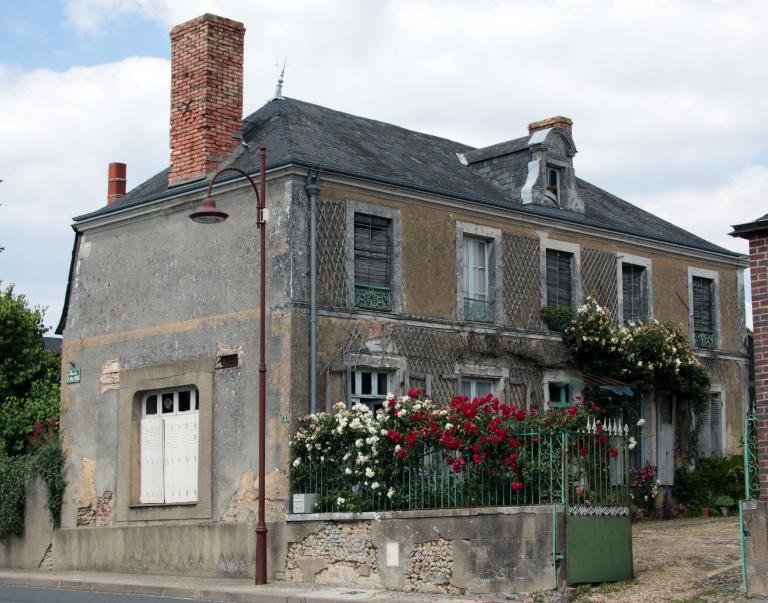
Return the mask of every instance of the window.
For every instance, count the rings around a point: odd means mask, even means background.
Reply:
[[[490,293],[490,260],[491,242],[477,237],[465,236],[463,240],[464,250],[464,319],[469,321],[486,322],[494,322],[494,303]]]
[[[494,392],[494,386],[495,384],[493,380],[485,379],[462,378],[461,383],[461,395],[466,397],[470,400],[477,398],[483,398]]]
[[[553,407],[561,407],[570,406],[571,402],[570,387],[569,383],[562,383],[550,382],[548,385],[548,394],[549,392],[548,400]]]
[[[554,249],[546,249],[546,305],[555,308],[572,308],[572,285],[571,268],[574,254]]]
[[[697,415],[696,421],[699,426],[698,433],[698,448],[700,456],[705,458],[714,457],[718,457],[723,455],[722,428],[722,412],[723,406],[720,392],[711,392],[708,405],[702,412]]]
[[[561,172],[561,170],[557,168],[548,167],[546,171],[546,177],[545,198],[554,204],[559,206],[560,202]]]
[[[358,370],[351,373],[351,400],[353,404],[358,402],[367,405],[374,411],[382,406],[386,398],[388,392],[391,391],[391,372],[380,370]]]
[[[356,307],[386,311],[392,311],[392,219],[355,212],[354,217],[354,299]]]
[[[692,276],[693,311],[694,335],[695,345],[700,348],[715,348],[715,329],[713,307],[713,290],[714,280],[702,277]]]
[[[140,503],[145,504],[182,503],[197,501],[198,479],[198,426],[199,406],[197,390],[192,387],[145,393],[141,402],[141,427],[140,458],[141,470]]]
[[[634,321],[639,322],[646,320],[648,316],[647,305],[646,268],[642,266],[626,263],[622,263],[622,278],[623,318],[624,322]]]

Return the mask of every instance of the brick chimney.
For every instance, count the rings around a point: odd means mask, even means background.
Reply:
[[[572,135],[572,131],[573,121],[569,118],[561,116],[557,116],[535,122],[528,124],[529,135],[532,135],[535,131],[555,127],[561,127],[570,135]]]
[[[112,205],[118,199],[126,194],[126,186],[127,180],[126,178],[127,168],[126,164],[114,162],[109,164],[108,169],[108,189],[107,204]]]
[[[170,138],[171,157],[170,186],[203,178],[229,156],[238,144],[237,135],[240,131],[243,114],[243,45],[245,29],[242,23],[210,14],[206,14],[174,27],[170,34],[172,51]]]

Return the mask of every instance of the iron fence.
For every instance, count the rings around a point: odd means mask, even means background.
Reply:
[[[366,511],[396,511],[553,504],[567,504],[573,511],[587,514],[609,507],[620,507],[619,514],[627,513],[630,502],[630,485],[628,477],[628,440],[625,430],[616,424],[605,428],[592,424],[584,431],[556,432],[521,431],[513,434],[519,444],[511,467],[508,461],[488,459],[475,463],[472,458],[443,448],[429,447],[402,460],[394,460],[386,467],[378,467],[369,478],[350,478],[356,469],[352,456],[347,466],[331,466],[320,462],[304,464],[292,472],[291,493],[310,495],[313,512]]]
[[[757,415],[753,409],[745,415],[743,435],[744,441],[743,449],[744,459],[745,500],[758,500],[760,496],[759,468],[757,444],[758,446],[757,419]]]

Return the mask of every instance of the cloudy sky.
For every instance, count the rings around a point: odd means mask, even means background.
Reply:
[[[286,95],[482,147],[525,134],[528,122],[558,114],[572,117],[578,153],[574,163],[579,176],[728,249],[746,253],[745,242],[728,237],[729,225],[749,221],[768,212],[768,120],[765,116],[768,3],[763,0],[526,0],[461,2],[449,0],[280,0],[0,0],[0,247],[0,279],[26,294],[31,303],[48,307],[46,322],[55,326],[61,313],[72,244],[71,218],[105,204],[107,163],[127,162],[130,188],[168,165],[169,43],[167,32],[175,24],[209,11],[246,23],[245,109],[252,112],[272,95],[280,65],[287,55]]]

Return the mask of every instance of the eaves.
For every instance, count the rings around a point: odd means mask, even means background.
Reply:
[[[650,250],[662,250],[705,261],[745,268],[749,266],[748,256],[735,253],[720,253],[646,236],[639,236],[630,231],[591,224],[569,217],[565,210],[562,217],[539,215],[526,208],[489,199],[474,198],[440,190],[430,189],[388,179],[340,170],[320,164],[294,159],[287,163],[266,169],[269,181],[285,177],[304,177],[308,169],[319,169],[322,174],[322,181],[342,186],[365,193],[412,203],[426,204],[445,209],[457,210],[511,223],[524,224],[539,228],[558,227],[571,233],[639,247]],[[160,212],[167,212],[202,198],[207,188],[207,179],[196,182],[122,206],[107,208],[73,218],[75,231],[83,231],[132,219],[141,219]],[[244,177],[225,178],[213,187],[220,192],[244,186]],[[250,174],[258,177],[258,170]]]

